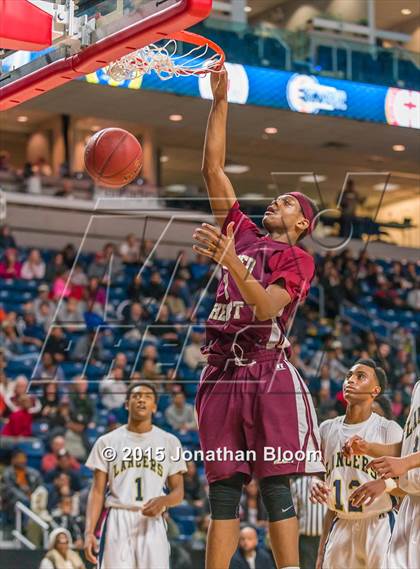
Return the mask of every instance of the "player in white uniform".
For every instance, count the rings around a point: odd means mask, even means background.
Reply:
[[[92,449],[86,464],[95,473],[89,496],[86,517],[85,542],[85,553],[88,560],[98,564],[98,569],[169,569],[170,549],[166,533],[166,526],[162,514],[166,508],[179,504],[183,498],[183,473],[187,471],[179,440],[174,436],[153,425],[152,418],[157,408],[157,394],[153,385],[140,382],[131,385],[127,393],[126,407],[129,413],[128,424],[100,437]],[[109,509],[102,525],[99,552],[97,557],[98,548],[94,533],[104,505]],[[164,489],[167,485],[169,493],[165,495]]]
[[[398,424],[371,411],[374,398],[386,389],[386,373],[371,360],[359,360],[348,372],[343,385],[344,397],[348,404],[345,415],[323,422],[320,427],[321,445],[326,467],[325,482],[319,480],[312,488],[311,500],[327,504],[328,509],[320,542],[317,564],[317,568],[328,569],[341,569],[345,567],[353,569],[380,569],[385,553],[384,544],[389,540],[394,522],[393,504],[390,496],[386,494],[372,506],[355,506],[348,500],[354,489],[368,481],[374,480],[379,477],[375,470],[367,467],[372,457],[364,455],[343,456],[343,447],[350,437],[357,434],[362,437],[380,441],[384,443],[392,443],[401,440],[402,430]]]
[[[374,501],[379,499],[395,484],[406,494],[402,502],[383,566],[383,569],[414,569],[420,567],[420,380],[413,388],[411,407],[404,429],[402,444],[384,446],[376,443],[354,438],[348,442],[347,447],[352,452],[358,452],[361,447],[369,449],[370,455],[381,457],[372,461],[371,465],[381,477],[375,484],[371,483],[364,485],[357,490],[352,498],[355,504]],[[399,477],[396,483],[392,477]]]

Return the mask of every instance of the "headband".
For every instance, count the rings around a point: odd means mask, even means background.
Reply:
[[[298,201],[305,218],[309,221],[309,225],[307,231],[308,235],[312,232],[314,228],[313,224],[315,216],[312,205],[307,196],[300,192],[295,191],[293,192],[288,192],[288,194],[294,197]]]

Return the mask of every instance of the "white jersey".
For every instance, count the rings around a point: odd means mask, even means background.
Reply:
[[[406,456],[420,451],[420,380],[415,385],[413,391],[410,411],[404,429],[401,456]],[[420,495],[420,468],[415,468],[410,470],[403,476],[399,480],[399,487],[409,494]]]
[[[128,430],[126,424],[100,437],[95,443],[85,465],[92,470],[98,469],[108,474],[108,494],[106,498],[105,506],[136,510],[140,510],[143,504],[150,499],[163,495],[168,476],[178,473],[186,472],[186,464],[182,454],[182,447],[180,441],[173,435],[155,426],[148,433],[138,434]]]
[[[392,502],[389,494],[385,494],[374,501],[372,505],[356,507],[349,503],[349,497],[358,486],[378,478],[378,474],[371,468],[367,469],[367,464],[374,458],[363,455],[354,455],[349,458],[344,457],[342,449],[346,441],[354,435],[358,435],[365,440],[386,444],[400,442],[402,437],[402,429],[396,422],[388,420],[373,412],[367,421],[355,424],[344,423],[344,416],[325,421],[320,427],[321,445],[326,467],[326,481],[332,490],[328,499],[328,508],[336,512],[339,518],[355,519],[378,515],[392,509]]]

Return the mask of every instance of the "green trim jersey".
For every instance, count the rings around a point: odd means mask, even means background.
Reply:
[[[355,424],[344,423],[345,417],[341,416],[324,422],[320,425],[321,446],[326,466],[326,481],[331,490],[328,501],[328,508],[336,512],[339,518],[358,519],[381,514],[392,510],[392,502],[389,494],[385,494],[374,501],[371,505],[356,507],[349,503],[349,497],[357,487],[367,482],[377,479],[378,475],[373,468],[366,468],[373,457],[362,455],[354,455],[347,459],[343,454],[342,449],[346,441],[355,434],[366,440],[386,444],[400,442],[402,438],[402,429],[396,422],[388,420],[373,412],[367,421]]]
[[[401,456],[406,456],[420,451],[420,381],[417,381],[413,389],[411,405],[410,411],[404,429]],[[410,470],[403,476],[399,480],[399,487],[409,494],[420,495],[420,468],[415,468]]]
[[[183,473],[187,470],[180,441],[173,435],[155,426],[148,432],[140,434],[128,430],[126,424],[100,437],[95,443],[85,465],[92,470],[98,469],[108,474],[108,493],[105,504],[106,507],[120,508],[132,510],[141,510],[143,504],[153,498],[163,495],[168,477],[177,473]]]

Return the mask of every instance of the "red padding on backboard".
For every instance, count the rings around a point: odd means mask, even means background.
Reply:
[[[52,42],[52,15],[44,11],[31,3],[27,0],[0,0],[0,48],[6,49],[17,50],[37,51],[49,47]]]

